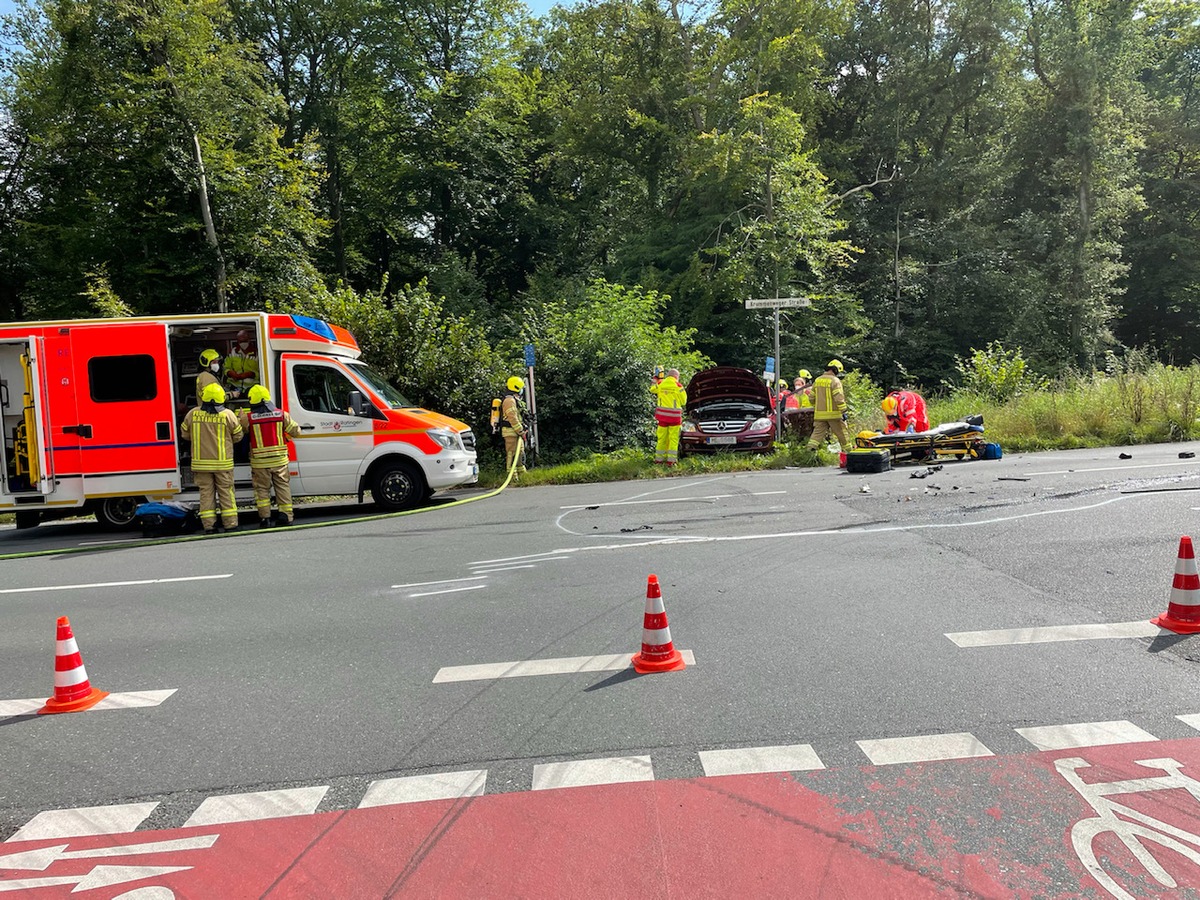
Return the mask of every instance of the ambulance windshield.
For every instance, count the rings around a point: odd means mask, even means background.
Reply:
[[[369,368],[366,364],[352,362],[351,367],[355,374],[359,378],[367,385],[392,409],[412,408],[414,405],[380,375]]]

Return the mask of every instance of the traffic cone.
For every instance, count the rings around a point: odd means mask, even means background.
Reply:
[[[671,671],[685,668],[685,663],[679,651],[674,648],[659,584],[656,575],[652,574],[648,576],[647,595],[644,618],[642,648],[640,652],[632,656],[632,663],[635,670],[642,674]]]
[[[1200,581],[1191,538],[1183,535],[1180,540],[1177,562],[1167,611],[1150,620],[1152,624],[1179,633],[1200,633]]]
[[[56,655],[55,659],[54,694],[38,712],[38,714],[61,713],[86,710],[101,700],[109,694],[91,686],[68,618],[62,615],[57,621]]]

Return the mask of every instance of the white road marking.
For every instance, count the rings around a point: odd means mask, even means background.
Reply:
[[[647,756],[635,756],[581,760],[534,765],[532,790],[541,790],[654,780],[651,758]]]
[[[408,595],[411,598],[430,596],[444,594],[467,591],[486,588],[488,586],[481,584],[479,585],[470,585],[425,592],[412,593]]]
[[[565,548],[539,553],[503,558],[475,561],[467,564],[471,568],[484,567],[493,564],[497,565],[524,562],[537,562],[543,557],[558,554],[568,554],[576,552],[578,548]]]
[[[785,494],[788,492],[785,490],[779,490],[777,491],[770,491],[752,492],[750,496],[761,496],[774,495]]]
[[[61,585],[4,589],[0,590],[0,594],[30,593],[35,592],[84,589],[171,583],[231,578],[233,573],[228,574],[195,576],[100,583]]]
[[[88,712],[158,706],[178,690],[176,689],[133,692],[114,692],[83,712]],[[28,699],[0,701],[0,718],[34,714],[45,705],[47,698],[32,698]]]
[[[971,733],[952,733],[933,735],[867,740],[860,740],[856,742],[873,765],[885,765],[994,756],[992,752]]]
[[[472,571],[483,572],[488,574],[496,572],[536,568],[535,564],[523,564],[518,565],[483,568],[476,568]]]
[[[441,668],[434,677],[433,683],[444,683],[531,676],[621,670],[631,667],[632,652],[584,657],[558,658],[445,667]],[[692,650],[681,650],[686,665],[695,666],[695,660]]]
[[[61,844],[0,856],[0,870],[24,870],[43,871],[55,862],[66,859],[80,859],[125,856],[210,848],[216,841],[219,835],[211,834],[186,838],[68,851],[68,844]]]
[[[160,804],[157,802],[142,803],[50,810],[39,813],[9,838],[6,843],[22,841],[127,833],[135,830],[153,811]]]
[[[1172,632],[1151,624],[1148,619],[1134,622],[1068,625],[951,633],[944,634],[947,638],[960,647],[973,647],[1069,641],[1156,636]]]
[[[1197,730],[1200,730],[1200,714],[1177,715],[1176,717],[1180,720],[1191,727]]]
[[[810,745],[773,746],[702,751],[698,754],[706,776],[765,773],[824,769],[824,765]]]
[[[211,797],[204,800],[182,827],[215,825],[235,822],[252,821],[313,814],[327,790],[328,785],[311,787],[277,790]]]
[[[370,784],[358,808],[365,808],[425,801],[457,799],[484,795],[488,770],[474,770],[442,773],[378,780]]]
[[[693,502],[721,499],[726,499],[736,495],[730,494],[693,497],[665,498],[646,500],[631,500],[564,506],[560,506],[559,510],[587,510],[599,508],[629,505]]]
[[[24,891],[42,887],[75,884],[76,886],[71,892],[89,891],[104,887],[111,887],[133,881],[142,880],[176,872],[190,870],[190,866],[155,867],[151,866],[120,866],[96,865],[86,874],[0,881],[0,892]],[[158,891],[157,886],[121,894],[122,897],[149,896],[145,891]]]
[[[1016,728],[1017,732],[1039,750],[1048,751],[1126,743],[1158,741],[1155,736],[1124,720],[1111,721],[1025,728]]]
[[[1118,470],[1137,469],[1197,465],[1196,460],[1183,460],[1158,463],[1084,468],[1035,472],[1026,472],[1025,475],[1032,476],[1073,474],[1085,472],[1118,471]]]
[[[480,563],[478,564],[472,564],[471,567],[475,572],[485,572],[491,570],[497,570],[496,566],[507,566],[512,567],[510,564]],[[551,561],[569,559],[569,556],[543,556],[531,561],[527,567],[531,567],[535,564],[547,561]]]
[[[467,577],[427,582],[391,585],[392,589],[400,589],[456,583],[464,581],[481,580],[487,576],[482,575],[476,575]]]

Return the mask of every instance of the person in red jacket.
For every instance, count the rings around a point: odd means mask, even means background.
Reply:
[[[900,432],[921,432],[929,430],[925,400],[916,391],[900,390],[891,393],[880,403],[886,417],[885,433],[890,434]]]

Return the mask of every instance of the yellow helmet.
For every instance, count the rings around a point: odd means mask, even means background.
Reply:
[[[660,365],[654,367],[653,374],[653,378],[661,379],[665,377],[666,371],[665,367]]]
[[[201,365],[207,367],[220,358],[220,354],[214,349],[205,349],[200,355],[200,361]]]
[[[810,371],[806,369],[801,369],[798,373],[798,377],[803,378],[806,380],[811,380],[812,376]]]
[[[836,371],[840,376],[844,371],[844,366],[838,359],[832,359],[825,368]]]
[[[525,385],[524,380],[517,376],[512,376],[507,381],[506,386],[509,391],[516,393],[523,391]]]
[[[203,390],[201,398],[202,402],[213,402],[219,405],[224,403],[226,399],[226,394],[223,388],[218,384],[209,384]]]
[[[897,407],[897,403],[894,396],[889,395],[882,400],[880,405],[886,416],[891,416],[895,415]]]
[[[270,400],[270,395],[268,390],[260,384],[256,384],[250,387],[248,394],[248,400],[250,404],[255,405],[266,402]]]

